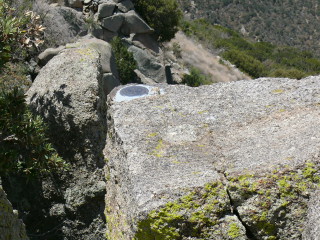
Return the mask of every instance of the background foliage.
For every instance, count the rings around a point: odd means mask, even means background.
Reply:
[[[230,29],[223,27],[220,25],[214,25],[203,19],[199,19],[194,21],[184,21],[181,25],[182,30],[188,35],[197,39],[204,44],[210,49],[219,53],[224,58],[249,75],[255,78],[262,77],[286,77],[299,79],[311,75],[316,75],[320,73],[320,60],[315,57],[309,52],[286,46],[279,46],[266,42],[256,42],[248,38],[245,38],[238,33]]]
[[[320,37],[320,25],[317,23],[320,16],[320,8],[319,1],[313,0],[306,0],[302,1],[294,0],[274,0],[270,1],[262,0],[195,0],[178,0],[184,11],[188,12],[192,20],[193,19],[206,18],[211,24],[218,24],[239,31],[244,28],[249,37],[261,41],[267,41],[279,45],[284,45],[298,48],[304,50],[312,51],[316,56],[320,57],[320,47],[318,41]]]

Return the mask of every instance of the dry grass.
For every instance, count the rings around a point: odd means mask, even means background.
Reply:
[[[197,68],[207,75],[211,77],[212,82],[227,82],[240,80],[247,79],[252,79],[246,75],[236,68],[230,64],[221,64],[219,56],[209,52],[209,50],[202,47],[202,45],[191,39],[181,32],[178,32],[173,40],[168,44],[168,48],[172,48],[173,43],[178,43],[181,48],[181,58],[177,59],[180,65],[189,66],[193,66]]]

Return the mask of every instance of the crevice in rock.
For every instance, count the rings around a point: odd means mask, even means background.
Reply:
[[[232,213],[236,216],[241,223],[245,229],[246,231],[246,235],[249,240],[258,240],[250,229],[248,225],[243,221],[237,208],[232,198],[229,190],[227,185],[226,191],[230,202],[230,204]],[[223,175],[226,181],[228,182],[227,176],[226,175],[224,171],[223,174]]]

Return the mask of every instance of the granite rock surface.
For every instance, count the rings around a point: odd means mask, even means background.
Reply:
[[[155,85],[150,87],[153,94],[132,98],[119,98],[119,93],[128,94],[128,90],[116,89],[111,94],[108,103],[108,128],[107,145],[104,152],[108,161],[106,173],[107,179],[106,211],[109,238],[117,239],[157,239],[301,239],[303,230],[308,229],[305,221],[307,217],[310,194],[319,188],[320,107],[320,77],[310,77],[299,81],[287,79],[261,79],[217,84],[195,88],[184,86]],[[316,211],[309,210],[308,219],[316,218]],[[132,95],[144,92],[132,89]],[[225,234],[220,230],[225,228],[229,229]]]
[[[1,180],[0,182],[0,239],[5,240],[28,240],[29,238],[27,237],[25,227],[22,221],[18,218],[18,214],[17,211],[13,210],[11,203],[8,200],[6,194],[2,188],[1,184]]]

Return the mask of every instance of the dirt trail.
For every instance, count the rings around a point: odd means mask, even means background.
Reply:
[[[189,38],[185,36],[182,32],[178,32],[175,38],[170,42],[171,46],[175,41],[180,45],[182,50],[181,53],[181,59],[177,60],[181,63],[180,64],[193,66],[201,70],[204,74],[212,76],[212,81],[217,82],[227,82],[240,80],[247,79],[252,79],[246,75],[233,66],[230,66],[219,63],[219,57],[211,53],[200,44]]]

